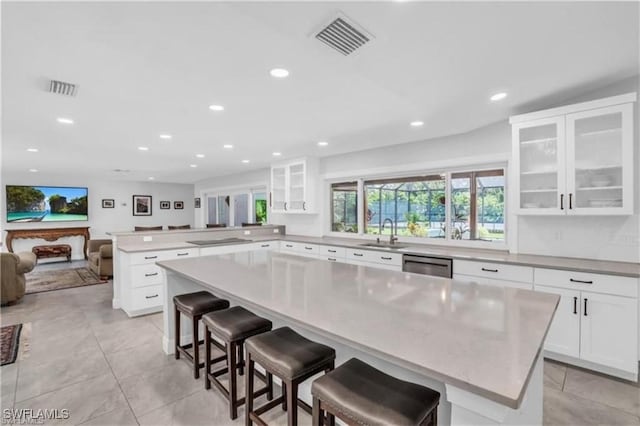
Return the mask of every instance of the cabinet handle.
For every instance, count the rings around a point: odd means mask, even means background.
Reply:
[[[569,194],[569,209],[570,209],[574,208],[572,206],[572,195],[574,194],[570,193]]]
[[[287,204],[288,203],[284,202],[284,209],[286,212],[287,208]]]
[[[577,314],[577,299],[579,298],[575,297],[573,298],[574,300],[573,313],[576,314]]]
[[[157,276],[158,274],[158,272],[154,272],[156,273],[149,273],[145,274],[145,277]]]
[[[329,261],[335,261],[338,259],[332,258],[328,258]]]
[[[593,284],[593,281],[578,280],[576,279],[570,278],[570,282],[576,283],[589,284]]]
[[[392,260],[392,257],[387,257],[381,256],[381,259],[384,260]]]
[[[146,259],[144,260],[157,259],[158,256],[145,256],[144,258]]]
[[[560,194],[560,209],[563,210],[564,210],[564,194]]]
[[[361,257],[364,255],[360,253],[353,253],[354,256]]]
[[[336,253],[336,250],[334,250],[328,249],[327,251],[331,253]]]
[[[177,256],[185,256],[189,255],[188,251],[187,253],[177,253]]]
[[[309,247],[305,246],[304,248],[307,250],[313,250],[313,247]]]
[[[156,295],[149,296],[145,296],[146,299],[150,299],[155,298],[159,296],[158,294],[154,294]]]
[[[262,248],[266,248],[270,247],[270,244],[262,244],[261,246]]]
[[[269,206],[271,209],[272,205],[272,192],[270,192],[269,195]]]
[[[587,304],[588,300],[586,297],[584,300],[584,316],[585,316],[589,315],[587,313]]]
[[[288,248],[292,248],[293,246],[294,245],[286,244],[284,245]]]
[[[482,267],[481,270],[486,272],[490,272],[497,273],[498,271],[498,269],[490,269]]]
[[[306,211],[306,202],[303,201],[302,205],[303,211]]]

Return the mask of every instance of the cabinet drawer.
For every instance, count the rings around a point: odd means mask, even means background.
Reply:
[[[460,274],[502,280],[521,282],[533,283],[533,268],[526,266],[509,265],[497,263],[460,260],[454,260],[453,265],[453,270],[455,274]]]
[[[252,243],[251,248],[253,250],[278,250],[279,246],[279,242],[277,241],[267,241],[263,242]]]
[[[346,249],[344,247],[328,246],[319,246],[319,251],[320,255],[335,258],[345,258],[346,253]]]
[[[345,263],[345,261],[346,261],[344,257],[341,258],[341,257],[328,256],[320,255],[321,259],[331,262]]]
[[[144,264],[142,265],[135,265],[131,266],[131,286],[135,288],[158,284],[162,283],[162,269],[154,264]]]
[[[150,286],[133,289],[131,293],[132,298],[131,303],[133,310],[137,310],[161,306],[163,303],[162,285],[153,285],[155,286]]]
[[[300,243],[293,242],[287,241],[282,241],[280,245],[280,249],[281,251],[290,252],[294,252],[299,251],[299,249]]]
[[[531,282],[527,283],[523,282],[507,280],[492,279],[484,277],[479,277],[467,275],[459,274],[454,274],[452,279],[456,280],[475,283],[483,285],[490,285],[502,287],[507,287],[523,289],[529,290],[533,290],[533,285]]]
[[[198,256],[199,252],[198,248],[188,248],[184,249],[170,250],[158,251],[154,251],[135,253],[131,254],[131,264],[151,264],[159,261]]]
[[[539,268],[535,268],[534,280],[535,284],[559,287],[562,288],[631,297],[638,298],[638,288],[639,282],[638,278],[615,276],[600,274]]]
[[[402,265],[402,254],[367,250],[347,249],[346,252],[346,258],[351,260],[362,261],[372,263],[400,266]]]
[[[308,255],[318,255],[319,253],[319,246],[314,244],[312,244],[302,243],[298,245],[297,251]]]

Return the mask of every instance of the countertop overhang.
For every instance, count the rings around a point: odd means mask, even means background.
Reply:
[[[294,323],[387,359],[413,371],[471,392],[503,405],[516,409],[520,406],[559,300],[557,295],[518,289],[479,285],[440,278],[326,261],[267,251],[249,251],[234,254],[200,257],[158,262],[159,266],[186,279],[196,282],[223,297],[231,297],[249,306],[258,307]]]

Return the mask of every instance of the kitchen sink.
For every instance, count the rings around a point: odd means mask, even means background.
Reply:
[[[408,247],[405,245],[397,244],[393,244],[381,242],[374,242],[372,243],[367,243],[359,244],[360,246],[367,247],[381,248],[390,249],[400,249]]]

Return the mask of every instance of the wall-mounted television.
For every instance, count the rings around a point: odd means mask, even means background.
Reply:
[[[88,221],[88,189],[84,187],[63,187],[6,185],[6,200],[7,222],[11,223],[30,222]]]

